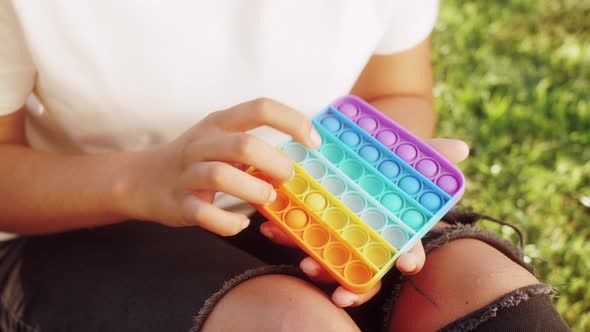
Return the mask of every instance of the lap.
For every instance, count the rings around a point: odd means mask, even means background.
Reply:
[[[20,251],[20,275],[17,279],[22,293],[22,319],[29,325],[42,327],[42,331],[106,331],[149,331],[187,331],[191,327],[193,318],[207,298],[222,286],[225,281],[246,270],[262,266],[264,262],[234,247],[216,236],[198,228],[176,229],[148,223],[129,222],[100,228],[46,236],[33,237],[15,240],[24,242]]]
[[[14,331],[35,331],[30,327],[41,326],[43,331],[116,331],[120,330],[131,331],[185,331],[190,329],[196,314],[201,310],[201,323],[211,311],[205,302],[212,306],[235,285],[254,276],[279,271],[270,264],[296,264],[303,256],[300,250],[278,247],[257,233],[258,216],[247,231],[232,239],[221,238],[196,227],[177,229],[141,222],[129,222],[117,225],[53,235],[23,238],[9,242],[10,254],[4,254],[0,244],[0,285],[12,284],[12,290],[1,289],[3,309],[0,313],[0,330],[8,324],[18,328],[3,330]],[[385,277],[382,290],[376,297],[361,307],[346,309],[362,331],[376,331],[389,326],[393,304],[404,297],[399,296],[406,280],[394,270]],[[462,238],[476,238],[500,250],[508,259],[521,265],[517,252],[472,228],[453,225],[448,231],[437,231],[424,238],[427,252],[446,245],[446,241]],[[329,293],[332,287],[323,287],[324,291]],[[246,270],[255,271],[249,274],[243,274]]]

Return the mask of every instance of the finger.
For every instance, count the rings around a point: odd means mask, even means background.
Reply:
[[[223,192],[252,203],[259,204],[267,204],[274,201],[277,195],[271,184],[255,177],[223,162],[201,162],[193,165],[188,171],[183,174],[183,180],[186,185],[188,191],[205,189]]]
[[[300,262],[300,268],[308,277],[314,281],[324,283],[332,283],[336,282],[334,278],[329,274],[327,270],[322,267],[316,260],[311,257],[307,257]]]
[[[282,182],[289,180],[294,175],[293,161],[286,155],[270,145],[255,136],[244,133],[234,133],[219,135],[206,139],[193,142],[188,149],[186,153],[190,156],[188,161],[223,161],[249,165],[253,166],[272,178]]]
[[[335,305],[339,307],[354,307],[359,306],[363,304],[369,300],[378,293],[381,288],[381,280],[376,285],[367,292],[362,294],[356,294],[351,292],[347,290],[341,286],[336,289],[332,295],[332,300]]]
[[[313,126],[310,120],[303,114],[285,105],[271,99],[265,98],[260,98],[237,105],[229,109],[212,113],[206,121],[211,121],[220,128],[231,131],[245,131],[266,125],[289,135],[302,144],[313,149],[318,148],[321,144],[321,138]]]
[[[271,222],[267,221],[260,226],[260,230],[262,234],[271,240],[275,243],[286,246],[293,247],[297,247],[296,243],[281,230],[281,229]]]
[[[181,207],[182,215],[184,222],[181,226],[197,225],[214,233],[224,236],[229,236],[237,234],[249,225],[249,220],[246,216],[226,211],[216,207],[209,203],[203,201],[193,195],[188,195],[182,200]]]
[[[469,153],[469,146],[464,142],[460,140],[452,139],[439,139],[427,139],[426,143],[436,150],[448,159],[453,163],[458,163],[462,161],[468,157]]]
[[[421,271],[425,263],[426,256],[421,242],[419,242],[407,252],[401,255],[396,262],[396,266],[399,271],[406,275],[412,275],[416,274]]]

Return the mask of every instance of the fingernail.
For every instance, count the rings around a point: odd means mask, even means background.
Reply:
[[[414,262],[410,262],[406,267],[406,271],[407,273],[411,273],[415,271],[417,267],[417,264]]]
[[[289,182],[294,179],[295,175],[295,170],[293,169],[291,174],[288,180],[288,182]]]
[[[342,295],[339,301],[338,302],[340,303],[336,303],[338,307],[346,307],[351,306],[354,302],[355,299],[354,296],[347,294],[349,295]]]
[[[244,229],[248,227],[250,222],[249,218],[245,217],[242,220],[241,225],[242,223],[242,229]]]
[[[313,145],[314,148],[318,148],[321,146],[322,142],[321,136],[319,134],[316,129],[312,126],[312,129],[310,135],[311,141]]]
[[[413,257],[414,256],[409,253],[407,255],[409,256],[403,261],[405,262],[403,265],[403,271],[401,272],[407,273],[411,273],[415,271],[417,267],[417,265]]]
[[[273,189],[271,192],[270,199],[269,197],[268,203],[270,203],[274,202],[277,196],[277,194],[275,190]]]
[[[274,235],[269,229],[265,227],[261,227],[261,233],[266,237],[270,239],[273,239]]]
[[[319,272],[316,267],[312,265],[312,264],[305,260],[301,262],[300,266],[303,271],[309,276],[312,277],[317,277],[319,274]]]

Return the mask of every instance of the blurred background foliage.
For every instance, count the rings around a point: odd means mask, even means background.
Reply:
[[[575,331],[590,331],[590,0],[504,0],[488,1],[442,0],[439,20],[433,35],[437,106],[439,118],[439,136],[461,138],[470,143],[471,158],[460,165],[468,180],[466,193],[461,204],[462,208],[485,213],[516,224],[527,233],[526,259],[536,267],[542,281],[552,284],[559,292],[555,302],[558,310]],[[515,240],[515,234],[507,227],[485,224],[489,228]]]

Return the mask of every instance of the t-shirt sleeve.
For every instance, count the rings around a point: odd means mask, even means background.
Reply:
[[[35,69],[22,32],[11,1],[6,1],[2,0],[0,3],[0,116],[8,114],[17,110],[24,105],[33,88],[35,80]]]
[[[407,1],[401,0],[399,1],[394,1],[390,17],[387,22],[387,26],[384,34],[375,50],[375,54],[385,55],[400,52],[411,48],[417,45],[429,36],[437,19],[439,0],[415,0]]]

